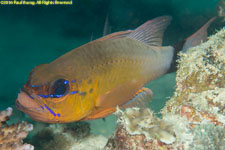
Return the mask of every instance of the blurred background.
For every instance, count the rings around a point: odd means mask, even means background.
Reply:
[[[107,26],[107,30],[105,30],[108,34],[113,32],[131,29],[135,28],[147,21],[159,16],[165,15],[169,15],[173,17],[172,23],[166,31],[164,38],[164,45],[172,45],[185,39],[196,31],[211,18],[217,15],[217,4],[219,0],[141,0],[73,0],[73,5],[34,5],[0,5],[0,92],[0,108],[1,110],[14,105],[15,100],[20,89],[26,81],[29,73],[31,69],[40,64],[44,63],[48,63],[65,53],[85,43],[98,38],[103,35],[105,23]],[[172,96],[175,86],[175,72],[164,76],[146,85],[154,91],[154,98],[150,107],[157,112],[163,107],[170,96]],[[212,34],[224,24],[221,19],[214,22],[208,30]]]

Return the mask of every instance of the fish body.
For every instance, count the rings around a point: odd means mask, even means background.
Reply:
[[[117,106],[124,106],[137,95],[138,91],[142,91],[146,93],[152,93],[147,90],[142,90],[143,85],[165,73],[170,66],[173,55],[173,48],[169,46],[161,47],[163,32],[170,22],[171,18],[167,16],[162,16],[147,22],[135,30],[131,30],[114,33],[90,42],[67,53],[50,63],[41,65],[33,69],[26,84],[18,96],[16,103],[16,107],[25,112],[32,118],[38,121],[53,123],[60,123],[101,118],[106,116],[114,112]]]

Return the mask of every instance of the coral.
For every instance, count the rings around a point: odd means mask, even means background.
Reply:
[[[104,146],[105,146],[108,140],[107,138],[101,135],[90,135],[86,137],[78,142],[73,144],[71,148],[71,150],[79,150],[77,149],[82,150],[104,150]]]
[[[179,63],[176,79],[176,85],[177,87],[173,97],[168,101],[162,112],[165,115],[170,113],[174,114],[181,111],[181,115],[187,118],[190,122],[194,123],[199,122],[209,121],[217,125],[225,125],[225,87],[224,89],[225,81],[225,29],[223,29],[216,34],[210,37],[207,42],[195,47],[188,50],[187,53],[181,53]]]
[[[35,149],[46,150],[56,150],[54,149],[60,150],[67,149],[71,146],[71,142],[65,138],[65,136],[59,133],[55,134],[54,134],[52,130],[47,128],[44,128],[44,129],[40,131],[35,135],[33,137],[29,142],[33,144],[35,147]]]
[[[29,130],[30,132],[33,128],[32,124],[28,124],[27,122],[17,123],[18,124],[7,125],[6,122],[12,114],[12,107],[11,109],[10,107],[5,110],[0,112],[0,149],[3,150],[33,150],[34,148],[33,146],[29,144],[23,143],[23,139],[27,137]]]
[[[142,134],[130,135],[123,126],[117,126],[117,129],[115,133],[115,137],[110,139],[107,144],[105,148],[107,150],[115,150],[113,149],[122,150],[134,150],[132,149],[139,150],[143,150],[158,149],[156,148],[160,145],[163,145],[163,143],[156,141],[158,140],[153,139],[150,141],[146,141],[145,136]],[[165,147],[166,149],[166,146]]]
[[[175,142],[175,139],[174,134],[171,128],[167,123],[160,119],[155,117],[153,113],[150,109],[146,108],[145,109],[135,108],[128,108],[123,112],[118,109],[117,111],[117,115],[119,116],[117,129],[115,133],[114,139],[110,139],[105,148],[108,149],[128,149],[126,150],[135,149],[139,150],[144,149],[155,149],[160,145],[165,148],[169,148],[170,147],[165,144],[171,144]]]
[[[216,126],[212,124],[202,124],[198,126],[194,128],[193,128],[194,140],[193,144],[191,145],[190,146],[191,149],[201,150],[202,149],[207,150],[211,150],[216,149],[223,150],[225,147],[225,132],[224,128],[220,126]],[[194,144],[194,143],[198,143],[199,144]],[[220,139],[217,138],[219,137]]]
[[[224,0],[220,0],[218,3],[217,8],[217,13],[219,17],[223,17],[224,18],[225,16],[225,1]],[[224,19],[223,20],[225,21]]]
[[[47,150],[64,150],[83,149],[89,149],[98,150],[104,147],[108,139],[103,136],[95,136],[90,134],[90,128],[88,123],[84,122],[76,122],[78,123],[64,124],[50,124],[49,126],[45,127],[34,135],[30,140],[29,142],[33,144],[34,145],[36,149]]]
[[[188,49],[187,52],[178,54],[180,55],[178,70],[176,76],[176,89],[174,94],[161,111],[162,117],[161,119],[154,116],[153,112],[147,108],[145,109],[131,108],[124,111],[118,110],[117,113],[119,117],[118,122],[114,136],[110,138],[105,148],[109,150],[112,149],[135,149],[139,150],[144,149],[154,150],[163,149],[178,149],[187,150],[191,149],[196,150],[207,150],[216,149],[221,150],[225,149],[225,80],[225,28],[214,35],[210,37],[208,41],[198,46]]]
[[[127,132],[131,135],[140,134],[144,134],[146,138],[146,140],[149,140],[156,139],[164,143],[169,144],[173,143],[175,140],[175,136],[174,138],[173,133],[170,133],[170,127],[164,121],[159,119],[159,118],[154,117],[154,115],[152,111],[149,109],[129,108],[124,112],[118,110],[117,113],[120,113],[119,121],[117,121],[121,124],[124,124]]]
[[[110,138],[108,142],[105,148],[105,149],[109,150],[113,149],[124,150],[122,149],[131,150],[135,149],[138,150],[144,150],[142,149],[150,150],[155,149],[153,150],[160,149],[169,149],[174,148],[175,143],[177,143],[175,134],[174,130],[175,130],[171,123],[168,123],[161,119],[156,117],[150,109],[146,108],[142,109],[138,108],[127,108],[123,113],[121,110],[117,110],[116,114],[119,116],[118,123],[114,137]],[[179,145],[175,147],[179,149]]]

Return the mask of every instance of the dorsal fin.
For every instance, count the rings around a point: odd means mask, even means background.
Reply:
[[[182,50],[184,52],[188,49],[190,48],[198,45],[202,43],[200,42],[205,42],[207,39],[207,30],[210,25],[216,18],[217,17],[214,17],[212,18],[197,31],[192,35],[186,39]]]
[[[140,41],[141,41],[148,44],[148,45],[155,46],[161,46],[162,44],[162,42],[163,34],[168,25],[170,24],[172,17],[168,16],[163,16],[156,18],[145,23],[130,33],[127,37]]]
[[[111,29],[109,25],[108,12],[105,19],[105,21],[103,31],[103,36],[105,36],[109,34]]]
[[[125,37],[131,33],[133,31],[131,30],[126,30],[128,31],[124,31],[112,33],[108,35],[95,40],[95,41],[99,41],[110,40],[119,38],[124,37]]]

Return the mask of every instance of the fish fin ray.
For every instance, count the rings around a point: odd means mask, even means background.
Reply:
[[[153,94],[151,90],[147,88],[144,87],[138,91],[135,96],[136,97],[134,97],[129,101],[121,106],[119,107],[123,109],[125,108],[136,107],[138,107],[143,108],[148,107],[148,103],[152,100]]]
[[[211,24],[216,18],[217,17],[214,17],[212,18],[197,31],[192,35],[186,39],[182,49],[183,53],[184,52],[188,49],[190,48],[198,45],[202,43],[200,42],[205,42],[207,39],[207,30],[208,28]]]
[[[103,31],[103,36],[105,36],[109,34],[110,32],[110,28],[109,24],[108,13],[107,14],[105,20]]]
[[[106,92],[102,95],[97,98],[96,103],[96,107],[100,109],[104,109],[108,108],[115,107],[118,105],[121,105],[125,103],[130,99],[131,99],[136,92],[137,91],[143,87],[143,84],[141,84],[138,82],[134,83],[131,81],[124,83],[119,84],[121,85],[116,86],[107,92]]]
[[[125,37],[131,33],[133,31],[131,30],[126,30],[128,31],[124,31],[112,33],[110,34],[95,40],[95,41],[99,41],[110,40],[120,38]]]
[[[135,97],[130,100],[131,101],[124,103],[126,104],[121,105],[120,108],[122,109],[130,107],[138,107],[143,108],[148,107],[148,102],[152,100],[152,95],[153,97],[152,91],[150,89],[146,88],[143,87],[143,88],[138,91],[135,96]],[[103,118],[111,114],[116,111],[116,106],[108,108],[102,110],[101,108],[100,111],[99,111],[84,118],[81,120],[91,120],[96,119]]]
[[[137,91],[143,87],[142,83],[141,85],[138,83],[128,82],[117,86],[108,92],[107,92],[103,95],[98,97],[98,98],[96,101],[96,107],[95,105],[96,110],[85,118],[83,119],[89,120],[93,119],[102,118],[109,115],[115,111],[116,111],[116,107],[119,106],[123,105],[125,103],[135,95],[136,91]]]
[[[148,44],[148,45],[155,46],[161,46],[162,44],[162,42],[163,34],[168,25],[170,24],[172,17],[168,16],[162,16],[157,18],[156,18],[152,20],[148,21],[136,29],[128,35],[126,36],[128,37],[136,40],[141,41]]]

